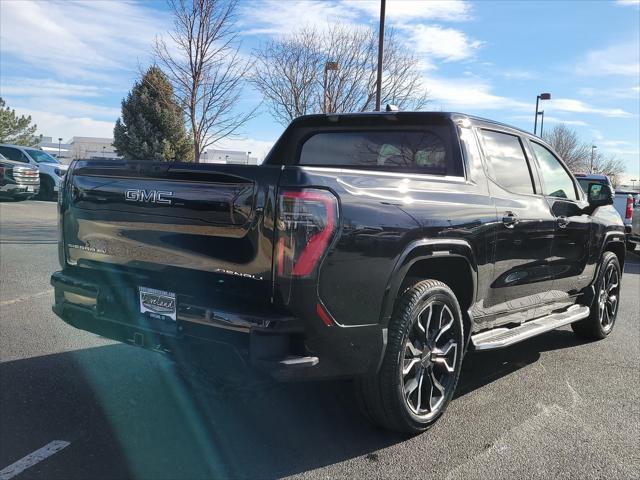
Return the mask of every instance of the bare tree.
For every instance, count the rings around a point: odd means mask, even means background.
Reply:
[[[250,119],[254,112],[237,113],[236,106],[241,96],[244,79],[251,65],[240,56],[235,27],[235,11],[237,0],[168,0],[174,19],[174,29],[168,33],[169,44],[162,38],[157,38],[153,47],[157,60],[169,77],[190,124],[194,147],[194,158],[196,162],[207,147],[220,140],[238,134],[238,130]]]
[[[558,124],[548,133],[544,135],[544,139],[548,142],[564,161],[572,172],[584,171],[590,159],[591,151],[590,146],[582,142],[575,131],[562,124]]]
[[[582,142],[576,131],[569,128],[563,124],[557,124],[548,134],[544,135],[544,139],[549,143],[565,162],[572,172],[589,172],[591,168],[592,152],[591,144]],[[608,176],[611,180],[615,187],[618,183],[620,174],[624,173],[625,169],[624,162],[611,155],[606,155],[600,152],[593,154],[593,172],[602,174]]]
[[[610,178],[614,187],[618,187],[620,180],[620,175],[625,172],[625,166],[624,162],[613,155],[605,155],[598,152],[594,155],[593,166],[594,173],[599,173],[605,175]]]
[[[310,113],[348,112],[373,110],[375,103],[377,51],[377,32],[372,28],[354,27],[337,24],[329,26],[321,32],[314,28],[302,28],[284,37],[266,42],[262,47],[254,51],[254,68],[250,80],[263,95],[273,117],[282,124],[287,124],[295,117]],[[418,58],[400,45],[394,32],[390,30],[386,36],[383,63],[383,75],[382,96],[383,103],[391,103],[405,109],[420,109],[427,103],[427,96],[422,84]],[[327,70],[328,62],[335,62],[331,70]]]

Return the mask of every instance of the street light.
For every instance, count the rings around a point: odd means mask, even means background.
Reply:
[[[380,17],[379,34],[378,55],[377,72],[376,95],[376,102],[375,111],[381,111],[381,97],[382,75],[383,66],[382,63],[383,59],[384,41],[385,12],[386,6],[386,0],[381,0],[380,7]]]
[[[540,138],[544,137],[543,136],[543,132],[544,118],[544,110],[538,113],[541,117],[541,123]]]
[[[593,169],[594,153],[595,149],[597,149],[597,147],[596,145],[592,145],[591,150],[591,154],[590,169],[590,173],[593,173]]]
[[[250,151],[248,151],[247,154],[246,164],[248,165],[249,163],[249,159],[252,152]]]
[[[60,137],[58,138],[59,144],[59,149],[58,158],[60,158],[61,154],[61,144],[62,138]]]
[[[632,183],[632,189],[635,190],[635,182],[638,180],[634,179],[630,179],[630,180]]]
[[[327,61],[324,67],[323,90],[323,112],[327,114],[327,89],[328,71],[336,71],[340,68],[338,62],[334,61]]]
[[[537,94],[536,103],[535,117],[534,126],[534,135],[537,134],[537,125],[538,113],[539,101],[542,100],[550,100],[551,98],[551,94],[549,93],[542,93],[538,95]]]

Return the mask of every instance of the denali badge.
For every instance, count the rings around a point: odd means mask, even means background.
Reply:
[[[168,191],[149,190],[141,189],[125,190],[125,199],[128,201],[165,204],[171,204],[171,199],[166,197],[172,197],[174,192]]]

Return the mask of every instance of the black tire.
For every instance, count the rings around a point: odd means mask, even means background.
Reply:
[[[627,241],[626,246],[627,251],[634,252],[636,247],[636,244],[632,242],[628,242]]]
[[[362,411],[368,419],[379,426],[404,433],[415,434],[426,430],[433,425],[444,412],[454,394],[460,373],[464,348],[464,335],[461,311],[455,295],[446,284],[435,280],[423,280],[406,289],[397,302],[388,330],[388,341],[383,361],[378,374],[356,381],[356,391]],[[423,403],[422,395],[427,395],[428,402]]]
[[[49,177],[40,175],[40,185],[39,198],[42,200],[52,200],[54,197],[54,183]]]
[[[603,255],[595,288],[595,297],[591,306],[590,316],[571,325],[574,332],[578,335],[585,338],[596,340],[603,339],[609,335],[613,329],[617,315],[620,301],[621,270],[617,256],[613,252],[607,251]]]

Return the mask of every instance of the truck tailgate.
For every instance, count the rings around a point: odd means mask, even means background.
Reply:
[[[68,179],[62,204],[64,258],[67,264],[81,268],[149,276],[161,271],[163,282],[178,282],[185,278],[202,282],[228,283],[238,289],[245,283],[260,284],[265,292],[270,291],[273,252],[274,200],[281,169],[276,166],[257,166],[114,161],[82,161],[75,164]]]

